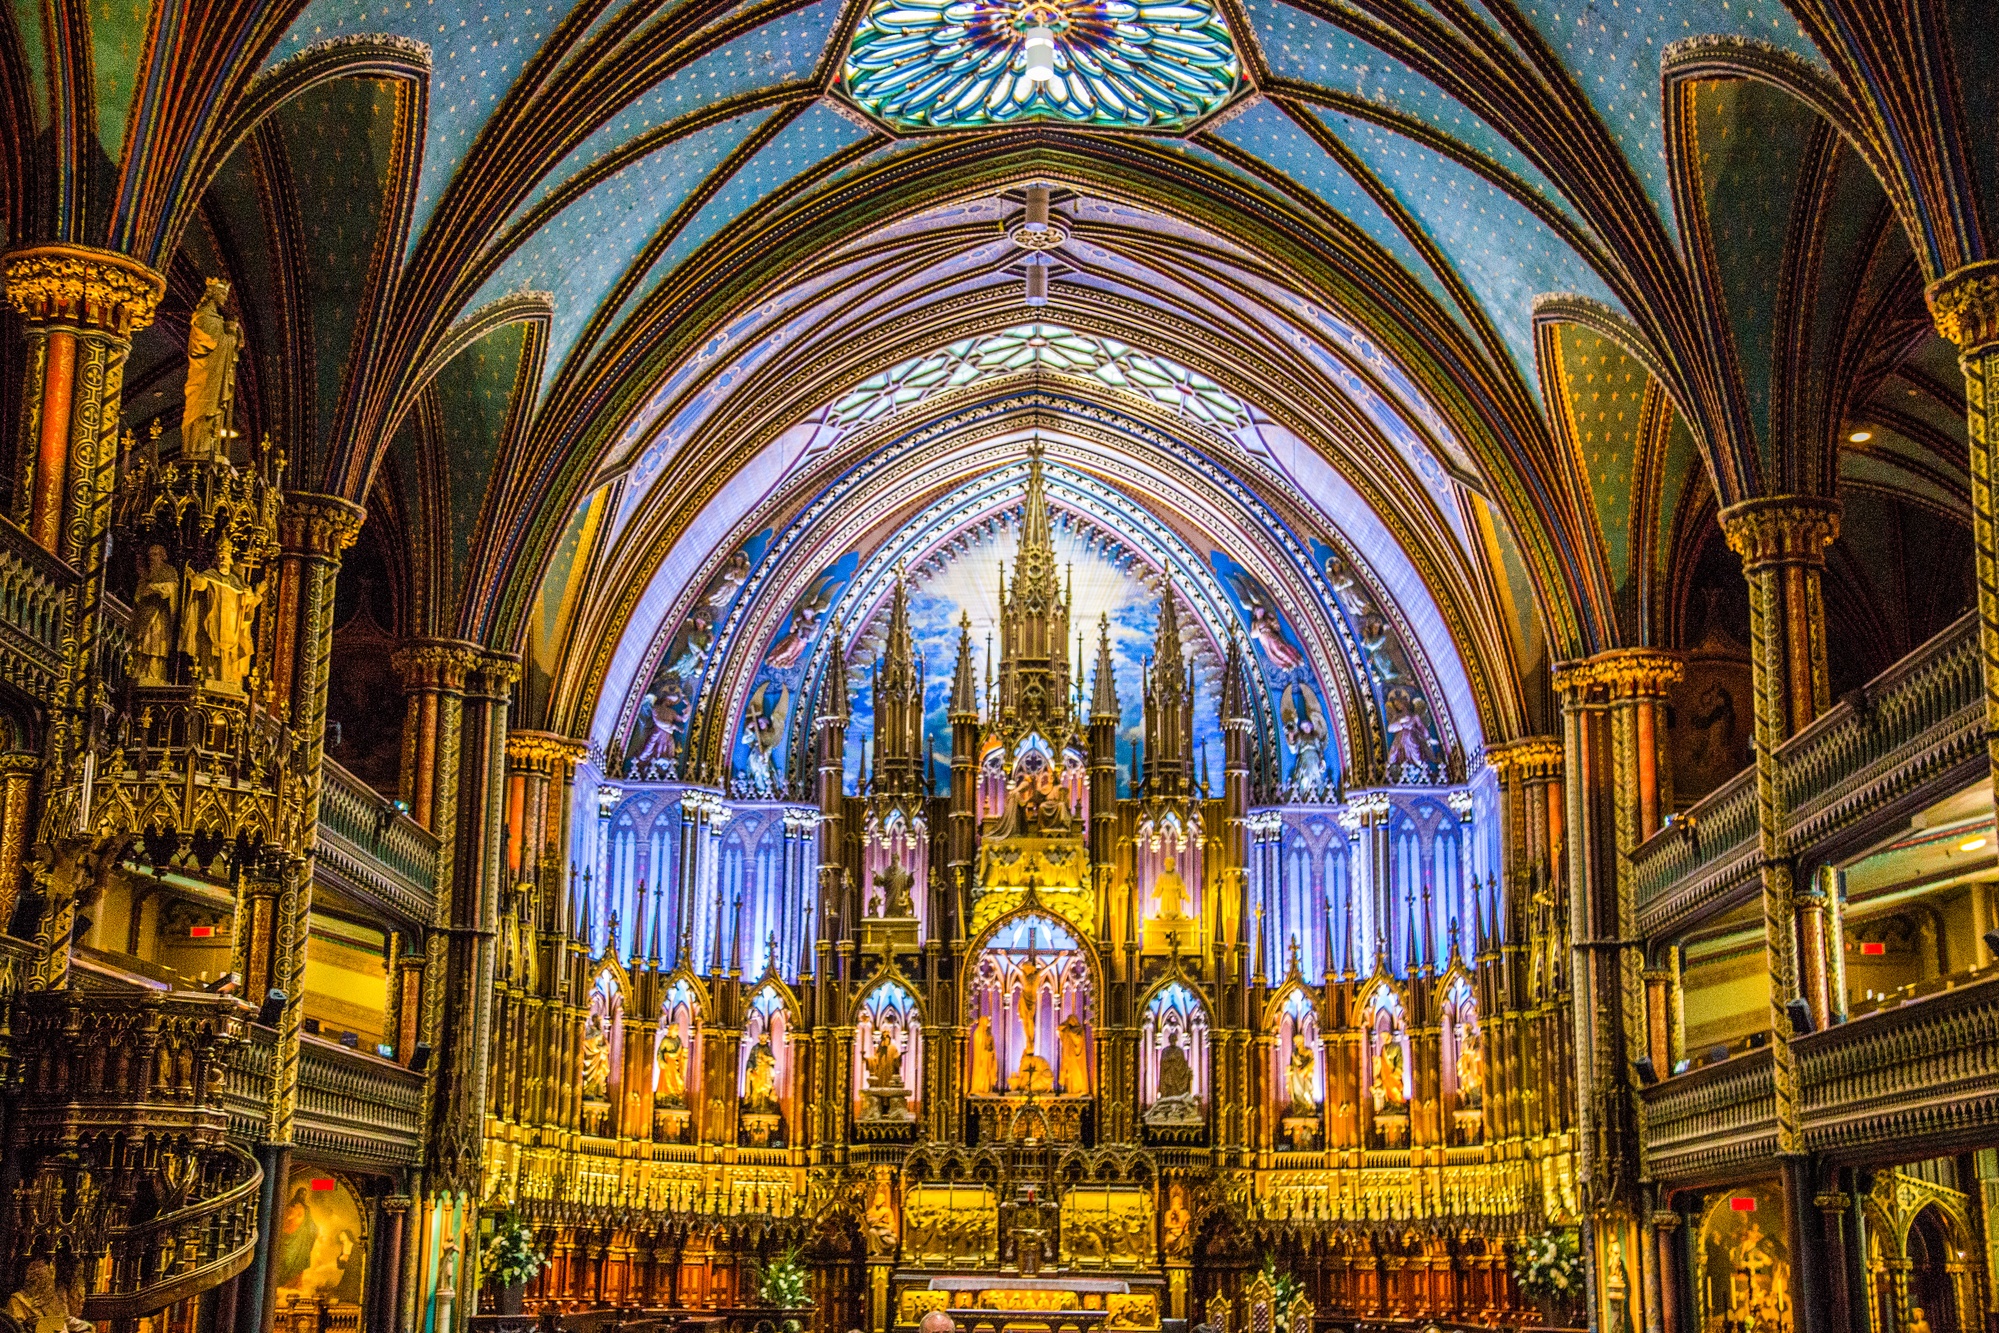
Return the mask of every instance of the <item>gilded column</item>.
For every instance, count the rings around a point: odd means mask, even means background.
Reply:
[[[7,930],[20,894],[26,849],[31,835],[31,798],[35,778],[41,767],[40,756],[28,753],[0,754],[0,931]]]
[[[1798,496],[1762,498],[1729,507],[1719,515],[1728,545],[1742,558],[1750,595],[1754,716],[1754,761],[1767,965],[1770,977],[1769,1008],[1777,1153],[1786,1188],[1789,1237],[1794,1256],[1793,1299],[1807,1333],[1822,1326],[1825,1255],[1809,1219],[1814,1193],[1799,1126],[1797,1081],[1789,1004],[1801,995],[1793,862],[1785,831],[1785,807],[1777,747],[1824,709],[1828,702],[1821,579],[1825,550],[1838,534],[1838,506],[1828,499]],[[1806,931],[1817,951],[1803,962],[1811,989],[1825,995],[1823,932]]]
[[[1547,975],[1553,952],[1552,928],[1560,903],[1563,749],[1559,737],[1537,736],[1489,746],[1485,756],[1498,778],[1502,876],[1490,928],[1499,957],[1498,1005],[1486,1018],[1498,1041],[1489,1041],[1487,1132],[1492,1141],[1539,1138],[1552,1128],[1543,1090],[1559,1087],[1564,1077],[1539,1065],[1546,1057],[1531,1038],[1530,1014],[1546,1002],[1552,979]]]

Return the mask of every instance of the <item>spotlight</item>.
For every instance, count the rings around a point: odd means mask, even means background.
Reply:
[[[1866,444],[1874,437],[1872,431],[1865,428],[1859,428],[1850,432],[1847,438],[1850,443],[1857,444]]]
[[[260,1007],[256,1022],[261,1026],[275,1027],[279,1024],[287,999],[286,993],[282,989],[271,988],[267,993]]]
[[[1983,935],[1983,941],[1989,951],[1993,953],[1995,957],[1999,957],[1999,929],[1986,931]]]
[[[1983,848],[1988,844],[1988,839],[1984,835],[1967,839],[1959,844],[1957,850],[1961,852],[1973,852]]]
[[[1812,1033],[1816,1027],[1810,1007],[1806,1000],[1801,997],[1794,997],[1786,1002],[1784,1007],[1791,1023],[1794,1035],[1802,1036]]]
[[[1660,1080],[1650,1056],[1640,1056],[1633,1064],[1641,1084],[1648,1087],[1655,1084]]]
[[[1043,24],[1038,24],[1026,30],[1024,43],[1025,65],[1024,75],[1028,82],[1038,84],[1049,82],[1055,77],[1054,62],[1055,47],[1053,30]]]
[[[422,1073],[426,1070],[431,1057],[431,1047],[426,1043],[418,1042],[412,1051],[409,1067],[413,1072]]]

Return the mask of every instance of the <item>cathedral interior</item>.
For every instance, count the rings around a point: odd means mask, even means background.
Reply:
[[[0,30],[0,1333],[1333,1333],[1500,1328],[1632,1333],[1999,1333],[1999,536],[1993,482],[1999,427],[1999,25],[1985,0],[12,0]]]

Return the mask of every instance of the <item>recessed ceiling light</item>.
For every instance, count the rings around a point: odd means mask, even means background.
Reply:
[[[1959,844],[1958,850],[1964,852],[1970,852],[1978,850],[1986,846],[1988,841],[1986,837],[1980,836],[1965,840]]]
[[[1872,440],[1873,434],[1871,430],[1863,428],[1853,430],[1847,437],[1849,442],[1856,444],[1864,444]]]

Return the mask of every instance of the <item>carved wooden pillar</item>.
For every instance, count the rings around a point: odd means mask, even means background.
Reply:
[[[1561,784],[1563,751],[1560,739],[1539,735],[1489,747],[1486,758],[1498,777],[1502,875],[1491,931],[1500,954],[1499,1006],[1481,1018],[1489,1025],[1487,1106],[1487,1137],[1493,1142],[1534,1137],[1559,1129],[1568,1119],[1554,1093],[1567,1079],[1537,1065],[1540,1060],[1567,1056],[1567,1051],[1538,1054],[1530,1026],[1530,1012],[1541,1003],[1555,940],[1535,937],[1557,922],[1561,903],[1563,794]]]
[[[1827,970],[1823,915],[1807,899],[1803,934],[1811,949],[1803,960],[1804,988],[1800,988],[1799,922],[1777,747],[1810,722],[1828,705],[1821,578],[1825,549],[1838,534],[1837,504],[1814,496],[1763,498],[1731,506],[1719,516],[1728,545],[1742,558],[1750,591],[1756,788],[1767,962],[1770,979],[1770,1023],[1777,1152],[1784,1176],[1789,1237],[1793,1252],[1793,1304],[1799,1312],[1801,1333],[1819,1333],[1824,1320],[1825,1255],[1814,1219],[1808,1217],[1814,1192],[1799,1130],[1795,1060],[1790,1045],[1793,1030],[1788,1005],[1803,994],[1819,998],[1815,1023],[1826,1022]]]
[[[8,929],[21,891],[25,852],[33,833],[30,826],[32,818],[31,797],[42,760],[36,754],[18,753],[0,754],[0,933]]]

